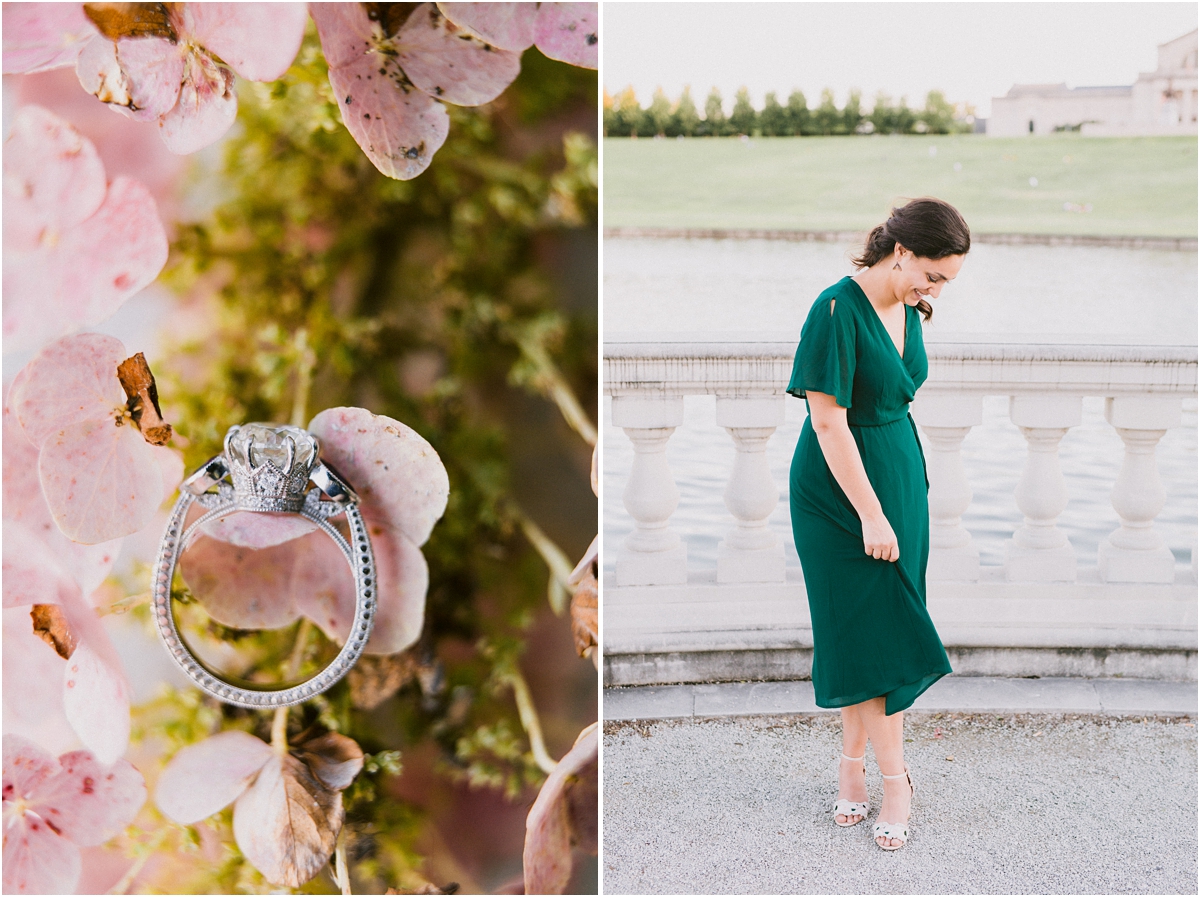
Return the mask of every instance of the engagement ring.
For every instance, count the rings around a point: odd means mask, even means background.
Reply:
[[[157,626],[169,652],[185,674],[205,692],[225,702],[242,707],[278,707],[300,703],[330,688],[347,673],[362,653],[371,633],[376,604],[374,560],[367,528],[358,509],[358,496],[337,472],[320,460],[320,445],[316,437],[300,427],[259,423],[231,427],[226,436],[223,452],[205,463],[182,483],[159,548],[153,583],[153,612]],[[355,579],[356,606],[350,635],[331,664],[318,674],[302,682],[274,687],[219,674],[195,655],[179,633],[173,607],[172,586],[176,564],[207,523],[236,512],[292,513],[302,516],[324,531],[344,553]],[[349,541],[329,519],[344,514],[349,528]],[[194,503],[206,510],[189,525],[185,520]]]

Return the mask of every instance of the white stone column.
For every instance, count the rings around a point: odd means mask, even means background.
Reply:
[[[962,443],[971,428],[982,424],[982,394],[923,392],[912,406],[913,417],[930,443],[926,458],[929,480],[930,552],[927,576],[929,580],[978,581],[980,574],[979,552],[961,519],[973,497],[962,460]]]
[[[1175,558],[1152,524],[1164,506],[1166,495],[1158,473],[1155,457],[1156,446],[1168,428],[1180,426],[1182,418],[1182,399],[1178,397],[1145,395],[1106,398],[1104,417],[1116,430],[1125,444],[1124,460],[1112,493],[1112,503],[1122,524],[1098,546],[1098,563],[1101,580],[1108,582],[1146,582],[1169,583],[1175,580]]]
[[[666,458],[666,444],[674,429],[683,423],[683,396],[613,396],[611,411],[613,425],[622,428],[633,444],[635,454],[630,475],[623,494],[624,507],[635,520],[635,528],[618,550],[615,568],[617,586],[681,584],[687,582],[687,551],[679,535],[669,528],[669,519],[678,506],[680,495]]]
[[[721,583],[744,582],[781,582],[785,580],[783,544],[766,523],[778,503],[779,490],[772,478],[765,450],[770,437],[784,421],[785,408],[783,396],[745,398],[718,396],[716,400],[716,423],[727,429],[735,445],[734,463],[724,496],[726,506],[737,522],[735,527],[728,531],[718,547],[717,581]]]
[[[1077,395],[1014,395],[1010,400],[1010,418],[1021,430],[1027,442],[1026,462],[1015,493],[1017,504],[1024,516],[1024,522],[1005,546],[1005,577],[1011,581],[1074,582],[1077,577],[1077,560],[1075,551],[1064,532],[1057,527],[1056,520],[1068,504],[1068,498],[1059,458],[1059,445],[1069,428],[1081,424],[1083,399]]]

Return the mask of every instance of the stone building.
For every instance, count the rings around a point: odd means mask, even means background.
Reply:
[[[991,136],[1004,137],[1047,134],[1071,129],[1097,136],[1197,135],[1197,30],[1158,46],[1158,66],[1154,72],[1140,74],[1132,86],[1067,88],[1066,84],[1014,85],[1004,97],[994,98],[986,132]]]

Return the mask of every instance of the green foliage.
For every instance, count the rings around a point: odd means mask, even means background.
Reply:
[[[870,133],[893,134],[932,133],[937,134],[970,133],[972,108],[965,105],[958,107],[948,101],[940,90],[930,91],[921,110],[910,109],[903,97],[897,107],[885,92],[879,92],[869,113],[862,109],[861,90],[851,90],[843,107],[838,109],[832,90],[823,89],[819,107],[809,110],[804,93],[797,89],[790,93],[785,107],[780,104],[775,92],[767,92],[762,111],[755,111],[745,87],[738,89],[731,114],[725,117],[720,90],[714,87],[706,99],[704,119],[699,119],[689,88],[685,88],[674,108],[661,88],[656,89],[649,108],[641,109],[632,88],[627,87],[604,109],[604,136],[727,136],[736,134],[770,136],[825,136]]]
[[[758,116],[750,101],[749,93],[747,88],[743,87],[738,90],[735,98],[733,110],[729,119],[729,127],[734,134],[750,135],[756,130],[758,123]]]
[[[729,133],[729,124],[724,112],[722,96],[718,88],[713,87],[705,101],[705,119],[697,133],[702,136],[723,136]]]
[[[387,716],[353,710],[346,681],[304,707],[296,724],[318,722],[349,735],[371,752],[362,775],[346,795],[354,837],[365,844],[359,876],[386,886],[419,887],[417,842],[422,816],[382,797],[399,767],[398,747],[430,738],[440,746],[453,773],[513,795],[540,781],[510,693],[494,689],[493,659],[478,652],[438,654],[440,644],[505,643],[507,664],[524,651],[527,630],[546,600],[546,568],[521,533],[511,474],[514,441],[564,442],[585,461],[590,448],[565,429],[553,407],[541,429],[512,432],[508,415],[525,401],[521,389],[543,402],[547,384],[583,399],[581,413],[595,420],[596,324],[594,302],[570,314],[552,267],[570,230],[594,228],[597,210],[597,153],[587,114],[594,121],[596,74],[525,53],[522,76],[493,104],[474,108],[450,107],[450,136],[422,176],[404,183],[381,176],[344,129],[312,28],[295,63],[283,79],[272,84],[239,83],[238,127],[225,144],[221,170],[201,175],[193,189],[194,206],[219,196],[211,212],[179,227],[165,280],[182,298],[170,364],[156,371],[167,415],[184,441],[189,470],[219,450],[227,427],[249,420],[307,421],[322,408],[353,404],[404,421],[431,442],[446,466],[451,484],[449,507],[423,550],[431,573],[422,643],[452,688],[425,694],[413,686],[386,702]],[[269,738],[268,715],[213,706],[172,693],[138,714],[136,735],[166,737],[175,747],[235,725]],[[263,885],[235,854],[208,881],[228,894]],[[578,513],[594,523],[594,505],[575,500]],[[563,121],[577,121],[587,131],[560,134]],[[590,501],[585,468],[580,488]]]
[[[668,132],[667,136],[682,136],[689,137],[696,134],[700,121],[699,114],[691,95],[690,87],[685,87],[673,112],[672,124],[673,132]]]

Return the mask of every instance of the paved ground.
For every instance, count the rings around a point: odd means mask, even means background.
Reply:
[[[835,798],[840,729],[835,714],[753,708],[804,700],[803,683],[609,690],[605,696],[602,886],[607,894],[970,893],[1197,893],[1196,683],[1123,683],[1070,680],[973,680],[966,689],[927,692],[932,708],[907,714],[907,756],[916,788],[909,845],[892,855],[876,848],[869,835],[882,795],[878,770],[868,749],[868,783],[873,809],[867,822],[845,830],[834,826],[828,810]],[[1041,696],[1036,713],[1005,705],[1032,694]],[[956,695],[974,701],[968,712],[946,707]],[[629,718],[636,701],[653,720]],[[1078,712],[1069,705],[1083,701],[1092,712]]]
[[[1091,713],[1144,714],[1151,713],[1184,714],[1197,712],[1197,683],[1155,680],[1111,679],[950,677],[941,680],[920,697],[912,709],[928,711],[1045,711]],[[815,703],[811,681],[755,682],[605,689],[603,718],[611,720],[805,713],[823,712]]]

